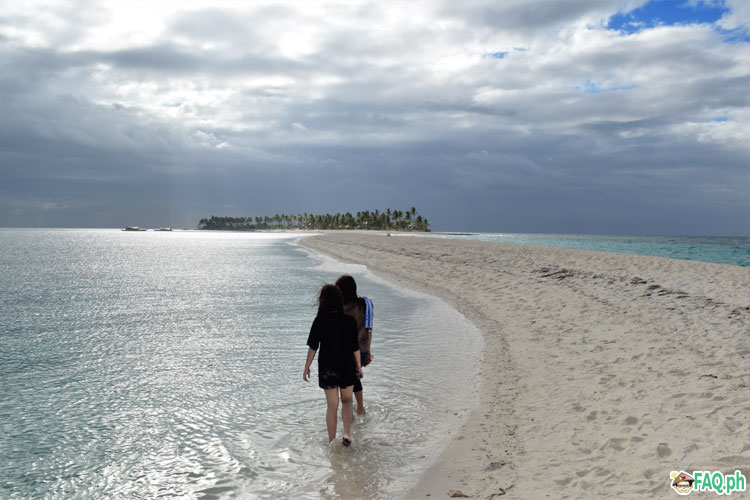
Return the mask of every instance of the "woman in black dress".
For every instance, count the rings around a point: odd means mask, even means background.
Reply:
[[[348,447],[351,443],[350,427],[353,419],[353,407],[352,403],[353,385],[359,373],[361,377],[361,367],[357,323],[352,317],[344,313],[341,292],[335,285],[327,284],[320,290],[318,313],[312,325],[307,343],[309,349],[303,375],[305,382],[310,380],[310,366],[319,348],[318,369],[319,386],[324,389],[327,402],[326,420],[329,442],[334,440],[336,435],[338,406],[340,397],[342,406],[343,434],[343,444]]]

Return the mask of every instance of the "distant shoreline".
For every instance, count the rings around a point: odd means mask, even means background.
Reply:
[[[340,231],[345,233],[382,234],[390,234],[394,236],[405,236],[468,239],[514,243],[526,245],[567,248],[671,258],[745,267],[750,267],[750,236],[665,236],[589,234],[585,235],[567,234],[455,232],[446,231],[430,232],[410,230],[352,229],[219,229],[169,228],[168,232],[207,231],[241,233],[270,233],[321,234]],[[122,228],[0,228],[6,230],[122,230]],[[145,232],[158,232],[164,228],[146,228]]]

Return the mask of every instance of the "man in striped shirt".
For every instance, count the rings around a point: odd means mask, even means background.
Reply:
[[[371,346],[374,308],[372,302],[369,298],[357,296],[356,282],[350,275],[343,275],[336,281],[336,285],[342,292],[344,304],[344,312],[352,317],[356,320],[358,328],[358,339],[361,357],[361,367],[368,366],[372,358],[370,351]],[[354,385],[354,393],[357,404],[357,413],[363,415],[366,413],[363,401],[363,391],[360,379],[362,374],[360,374]]]

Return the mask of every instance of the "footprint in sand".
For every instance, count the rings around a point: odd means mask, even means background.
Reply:
[[[602,449],[603,450],[607,448],[611,448],[619,452],[623,452],[626,448],[627,442],[627,438],[610,438],[609,440]]]

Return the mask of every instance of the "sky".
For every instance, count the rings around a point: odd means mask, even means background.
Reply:
[[[433,231],[687,235],[750,235],[750,2],[743,0],[576,0],[244,1],[112,1],[0,0],[0,227],[159,227],[194,228],[202,217],[349,212],[415,208],[431,222]]]

